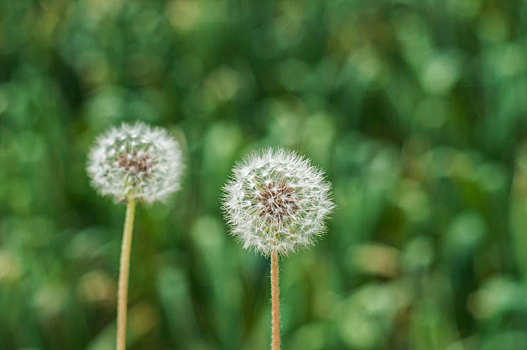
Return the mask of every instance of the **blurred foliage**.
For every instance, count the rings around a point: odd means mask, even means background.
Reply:
[[[116,282],[124,208],[96,195],[85,174],[86,154],[95,136],[113,124],[138,119],[168,128],[185,146],[187,169],[183,190],[166,205],[138,208],[132,256],[129,314],[129,349],[268,349],[270,337],[269,272],[267,260],[244,250],[228,235],[220,209],[221,188],[234,162],[253,148],[278,145],[299,150],[327,171],[338,208],[329,224],[329,232],[317,246],[283,259],[281,268],[282,326],[284,349],[307,350],[335,349],[498,350],[527,349],[527,143],[527,3],[519,0],[406,0],[250,1],[180,0],[0,0],[0,350],[104,350],[113,348]]]

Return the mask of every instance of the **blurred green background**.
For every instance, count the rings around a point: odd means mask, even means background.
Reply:
[[[113,348],[118,260],[125,207],[95,194],[85,174],[86,155],[97,134],[120,122],[141,120],[168,128],[184,145],[187,167],[183,189],[168,204],[138,208],[132,254],[129,313],[129,349],[268,350],[270,341],[269,261],[245,250],[228,235],[220,209],[221,190],[235,161],[257,147],[282,146],[300,151],[328,172],[337,206],[326,236],[314,247],[281,260],[281,290],[283,349],[294,350],[386,349],[509,350],[527,349],[527,143],[527,2],[519,0],[365,1],[106,0],[0,0],[0,350],[105,350]]]

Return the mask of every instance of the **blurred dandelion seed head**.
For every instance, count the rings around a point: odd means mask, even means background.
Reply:
[[[133,125],[123,124],[119,127],[113,127],[98,137],[89,155],[87,170],[94,188],[103,195],[109,195],[114,197],[116,201],[123,201],[128,198],[147,203],[166,200],[168,196],[179,189],[183,167],[181,150],[179,145],[163,128],[154,128],[139,122]]]
[[[334,208],[330,195],[331,185],[324,180],[324,174],[303,157],[295,153],[281,149],[269,149],[251,155],[234,167],[232,179],[225,185],[223,209],[232,234],[242,242],[245,249],[252,249],[266,256],[270,255],[273,250],[285,256],[300,247],[312,245],[317,237],[325,231],[324,221]]]

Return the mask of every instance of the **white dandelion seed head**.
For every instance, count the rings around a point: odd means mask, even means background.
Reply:
[[[311,164],[309,160],[295,153],[281,149],[268,149],[251,155],[234,167],[232,179],[224,186],[223,209],[232,234],[242,242],[245,249],[252,249],[267,256],[273,251],[286,255],[301,247],[312,245],[317,237],[325,231],[325,220],[334,208],[330,195],[331,185],[324,180],[324,174]]]
[[[98,137],[89,154],[87,170],[94,188],[103,195],[112,195],[117,202],[132,199],[147,203],[166,200],[168,196],[179,189],[183,169],[182,154],[179,144],[162,128],[154,127],[138,122],[132,125],[123,123],[120,127],[113,127]]]

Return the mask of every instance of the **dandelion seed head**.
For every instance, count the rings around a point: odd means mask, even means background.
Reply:
[[[324,174],[314,166],[305,158],[295,153],[281,149],[269,149],[252,154],[234,167],[232,179],[224,186],[223,209],[232,234],[242,242],[244,248],[257,251],[268,257],[273,250],[284,256],[300,247],[312,245],[325,230],[325,220],[334,208],[330,195],[331,185],[324,180]]]
[[[139,122],[134,124],[123,124],[119,127],[113,127],[98,137],[89,155],[87,170],[94,188],[103,195],[113,196],[116,201],[123,201],[130,198],[147,203],[166,200],[168,196],[179,189],[183,169],[182,154],[179,144],[162,128],[152,127]]]

